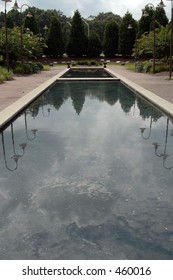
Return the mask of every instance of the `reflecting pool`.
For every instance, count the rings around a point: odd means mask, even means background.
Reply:
[[[81,67],[83,68],[70,68],[66,73],[62,75],[62,78],[112,78],[113,76],[103,68],[85,68]]]
[[[119,82],[112,82],[58,82],[49,89],[12,123],[1,132],[0,147],[0,259],[150,259],[173,259],[173,125],[172,120],[165,116],[141,99]]]

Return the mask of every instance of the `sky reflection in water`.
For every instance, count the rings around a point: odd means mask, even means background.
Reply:
[[[0,259],[173,259],[173,191],[172,187],[173,177],[173,162],[172,121],[158,112],[136,96],[119,82],[68,82],[56,84],[23,113],[11,126],[7,127],[1,135],[2,140],[0,144]],[[14,155],[20,155],[16,161]],[[22,143],[27,144],[22,150]]]

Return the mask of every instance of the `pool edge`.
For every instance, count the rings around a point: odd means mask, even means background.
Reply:
[[[9,122],[24,109],[38,97],[42,94],[42,92],[52,85],[58,80],[68,80],[66,79],[61,78],[62,75],[70,69],[67,68],[65,69],[31,91],[24,96],[20,98],[12,104],[0,112],[0,129],[4,126]],[[166,100],[158,96],[152,92],[148,90],[147,90],[114,71],[113,71],[108,68],[106,68],[106,72],[107,71],[116,78],[112,78],[105,79],[110,81],[113,80],[119,80],[128,87],[136,93],[138,94],[150,102],[163,112],[171,117],[173,117],[173,104]],[[89,78],[84,78],[86,79],[81,79],[84,80],[92,80]],[[92,79],[95,80],[100,80],[98,79]],[[70,80],[74,80],[72,79],[67,79]]]
[[[116,76],[120,81],[137,94],[139,95],[159,109],[167,115],[171,117],[173,117],[173,104],[170,102],[158,96],[154,93],[131,81],[120,74],[116,73],[116,72],[109,69],[107,69],[111,74]]]
[[[40,85],[33,90],[29,92],[25,95],[17,100],[13,103],[4,109],[0,112],[0,129],[6,125],[9,122],[17,115],[23,110],[31,103],[42,94],[42,92],[55,83],[59,77],[67,71],[67,69],[64,69],[64,70],[57,74]]]

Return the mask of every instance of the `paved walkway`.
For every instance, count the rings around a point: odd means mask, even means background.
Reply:
[[[14,102],[28,93],[49,79],[65,69],[66,68],[65,64],[64,66],[58,66],[50,68],[50,70],[46,71],[42,71],[41,73],[25,76],[14,76],[14,79],[11,81],[7,81],[1,84],[0,85],[0,111],[1,111],[10,105]]]
[[[153,74],[139,73],[129,70],[124,66],[109,66],[110,69],[115,72],[123,76],[129,80],[132,81],[142,87],[154,93],[160,97],[172,103],[173,103],[173,79],[171,80],[167,79],[169,78],[169,74],[168,72],[164,72],[156,74]]]
[[[66,65],[56,66],[52,67],[49,71],[42,71],[41,73],[23,77],[19,76],[14,77],[14,80],[6,82],[0,85],[0,111],[1,111],[10,105],[21,97],[25,95],[52,77],[65,69]],[[168,80],[168,73],[163,73],[152,75],[154,74],[136,73],[128,69],[124,66],[117,65],[113,66],[108,64],[108,68],[118,74],[123,76],[129,80],[132,81],[146,89],[165,99],[173,104],[173,80]]]

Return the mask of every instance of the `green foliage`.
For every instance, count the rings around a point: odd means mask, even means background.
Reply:
[[[167,61],[170,54],[170,39],[171,35],[170,33],[171,31],[169,25],[168,25],[165,27],[162,26],[157,34],[156,39],[156,55],[160,58],[164,58],[165,61]]]
[[[53,17],[51,21],[50,28],[48,34],[47,40],[46,42],[48,47],[46,51],[46,54],[50,55],[54,57],[62,56],[64,51],[64,44],[62,36],[62,32],[60,23],[57,17]]]
[[[61,11],[53,10],[44,10],[34,7],[30,7],[22,12],[14,10],[10,10],[7,14],[7,22],[8,32],[9,50],[10,68],[14,65],[17,60],[21,60],[21,52],[20,31],[21,23],[24,23],[23,34],[23,57],[24,61],[30,60],[42,56],[43,52],[56,57],[62,55],[64,51],[64,42],[66,42],[67,52],[68,56],[78,56],[87,55],[90,57],[98,57],[103,49],[106,56],[111,56],[118,52],[125,55],[131,55],[133,50],[133,54],[137,58],[143,57],[152,58],[153,54],[153,21],[155,17],[156,29],[156,58],[163,58],[167,62],[170,52],[170,26],[167,25],[168,19],[163,8],[159,8],[148,4],[145,9],[149,15],[148,17],[143,17],[138,21],[138,25],[129,12],[124,15],[123,19],[119,16],[110,12],[106,13],[100,13],[96,16],[91,16],[85,20],[89,23],[90,35],[88,39],[86,35],[87,27],[78,11],[75,12],[73,18],[67,18]],[[3,59],[2,65],[5,65],[6,56],[5,45],[4,14],[2,11],[0,14],[0,43],[0,55]],[[52,26],[52,22],[55,17],[58,22],[56,35],[52,35],[50,42],[48,36],[51,34],[52,29],[55,29],[56,23]],[[112,21],[120,31],[112,36],[113,32],[111,25]],[[32,18],[27,17],[28,12],[31,12]],[[129,23],[134,28],[128,29]],[[48,38],[48,49],[45,42]],[[48,30],[43,29],[47,24]],[[119,41],[118,51],[116,43]],[[30,28],[30,32],[24,27]],[[115,35],[119,35],[115,41]],[[137,45],[134,44],[137,37]],[[72,25],[70,28],[69,21]],[[55,54],[52,49],[56,50]]]
[[[149,61],[145,61],[141,63],[138,63],[136,66],[136,71],[138,72],[142,72],[146,73],[147,72],[152,73],[153,71],[153,62]],[[158,73],[164,71],[168,71],[169,69],[169,65],[161,61],[157,61],[156,59],[155,64],[155,73]]]
[[[156,46],[155,44],[156,58],[162,59],[163,58],[166,62],[169,56],[169,52],[170,44],[169,45],[170,39],[170,31],[169,26],[164,27],[162,26],[161,25],[160,29],[156,29]],[[134,55],[138,57],[148,58],[152,58],[153,56],[153,50],[154,38],[154,34],[152,30],[151,32],[143,34],[140,39],[137,40],[137,46],[136,50],[134,47],[134,53],[135,51],[138,52]]]
[[[131,15],[128,11],[123,18],[120,27],[119,45],[119,53],[121,53],[123,55],[130,55],[132,54],[132,50],[135,42],[136,35],[136,21],[133,19],[132,14]],[[129,24],[130,25],[132,26],[132,29],[128,29]]]
[[[157,7],[155,13],[155,19],[157,24],[158,22],[160,26],[166,27],[166,26],[168,23],[168,19],[165,12],[164,8]]]
[[[106,26],[105,28],[104,37],[103,47],[105,56],[107,57],[111,57],[118,53],[118,49],[119,35],[119,29],[117,23],[114,21],[109,21]]]
[[[89,18],[90,30],[96,32],[99,37],[102,43],[104,39],[104,35],[105,27],[106,26],[108,22],[112,21],[116,22],[118,26],[120,26],[122,19],[119,15],[113,14],[112,12],[102,13],[104,12],[100,13],[95,17],[92,17],[92,16]]]
[[[45,45],[43,38],[37,35],[35,35],[31,32],[26,30],[25,29],[23,35],[22,33],[23,43],[23,55],[24,59],[29,59],[39,57],[43,54],[43,49]],[[21,29],[17,27],[16,27],[12,29],[8,29],[8,46],[9,52],[10,66],[12,67],[13,65],[16,61],[21,59]],[[6,46],[5,29],[1,27],[0,32],[0,39],[1,37],[0,44],[0,57],[1,55],[4,62],[6,58],[5,44]]]
[[[155,73],[157,73],[165,71],[169,71],[169,65],[164,63],[156,63],[155,68]]]
[[[13,9],[9,10],[9,11],[7,15],[8,19],[11,19],[9,20],[13,23],[13,27],[16,26],[20,26],[21,24],[21,15],[19,11],[14,9]]]
[[[149,31],[153,30],[154,21],[155,19],[156,28],[161,26],[165,26],[164,27],[168,24],[168,19],[165,12],[164,8],[157,7],[155,10],[153,6],[152,8],[152,5],[146,5],[144,9],[144,11],[149,15],[147,16],[143,16],[143,13],[139,21],[139,30],[138,37],[140,37],[145,33],[149,33]]]
[[[16,63],[14,67],[13,72],[16,74],[27,74],[27,75],[40,72],[43,68],[43,65],[42,64],[38,62],[39,63],[33,62],[30,62],[26,63]]]
[[[139,27],[138,32],[138,36],[139,38],[144,34],[149,32],[150,30],[152,20],[153,22],[153,17],[154,11],[152,6],[145,6],[145,8],[143,9],[141,17],[138,24]],[[148,16],[144,16],[144,11],[146,12]]]
[[[65,27],[64,26],[67,20],[67,18],[61,11],[53,9],[49,9],[45,10],[34,7],[30,7],[30,8],[25,10],[23,13],[23,17],[24,19],[30,10],[31,14],[35,16],[35,20],[36,20],[39,32],[40,33],[44,36],[46,35],[46,32],[44,28],[46,26],[48,27],[48,31],[50,29],[51,21],[52,18],[56,17],[61,23],[61,27]]]
[[[90,34],[88,42],[88,51],[87,53],[89,57],[98,57],[101,53],[101,42],[97,34],[93,31],[91,32],[90,33]]]
[[[9,73],[6,68],[0,67],[0,83],[1,83],[8,80],[12,80],[13,78],[13,74],[10,70]]]
[[[80,61],[76,61],[72,63],[72,66],[76,66],[78,65],[85,66],[83,65],[88,66],[98,66],[102,64],[103,63],[96,61],[98,60],[78,60]]]
[[[69,41],[67,47],[67,54],[70,56],[78,56],[86,55],[87,51],[88,40],[85,34],[84,30],[84,26],[81,15],[80,14],[78,11],[75,11],[72,21],[72,23],[70,31],[70,36]]]
[[[24,28],[27,29],[27,28],[35,35],[39,33],[38,31],[38,27],[37,22],[35,18],[35,16],[36,15],[32,14],[31,13],[32,17],[26,16],[25,19],[24,24]]]
[[[23,74],[23,68],[21,64],[16,64],[13,69],[14,74]]]
[[[44,67],[42,63],[40,62],[38,62],[36,63],[38,68],[39,68],[40,71],[44,69]]]

